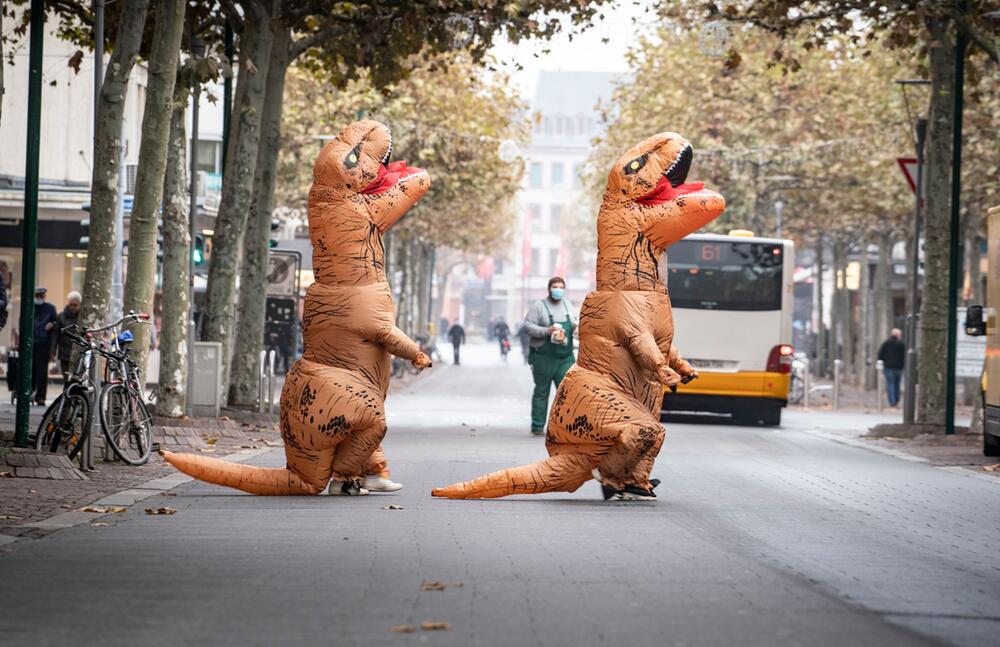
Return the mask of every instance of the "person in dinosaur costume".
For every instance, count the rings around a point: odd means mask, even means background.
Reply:
[[[416,343],[394,325],[393,304],[384,266],[383,234],[425,194],[431,184],[427,172],[401,161],[389,163],[392,144],[389,128],[375,121],[359,121],[348,126],[320,152],[313,166],[313,183],[307,200],[315,282],[307,289],[303,317],[303,355],[287,374],[280,401],[280,429],[286,452],[287,468],[264,468],[238,464],[202,456],[162,452],[166,460],[176,468],[198,479],[260,495],[319,494],[330,484],[331,494],[363,494],[362,477],[388,473],[380,443],[387,429],[384,407],[390,376],[390,354],[410,361],[419,369],[432,364]]]
[[[586,297],[579,314],[579,358],[559,386],[549,418],[546,441],[549,457],[533,464],[502,470],[469,481],[432,490],[433,496],[452,498],[492,498],[513,495],[575,490],[593,477],[601,482],[605,499],[628,500],[656,498],[649,475],[666,434],[658,418],[664,385],[673,388],[698,376],[673,345],[674,330],[670,300],[657,265],[662,252],[670,245],[719,216],[725,208],[724,198],[698,182],[686,183],[693,156],[692,146],[678,134],[663,132],[647,139],[622,155],[611,169],[597,220],[598,252],[596,267],[596,290]]]

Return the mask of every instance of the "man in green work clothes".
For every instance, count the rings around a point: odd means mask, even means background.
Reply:
[[[548,412],[548,401],[551,385],[558,386],[568,370],[574,364],[573,344],[574,332],[577,325],[577,318],[572,306],[565,297],[565,280],[560,277],[552,277],[548,282],[548,295],[534,303],[525,316],[524,329],[530,337],[529,363],[532,368],[534,383],[531,412],[531,434],[543,436]]]

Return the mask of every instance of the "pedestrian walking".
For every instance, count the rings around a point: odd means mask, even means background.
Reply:
[[[878,360],[882,360],[886,387],[886,394],[889,406],[893,407],[897,406],[900,396],[900,384],[905,363],[906,349],[905,343],[901,341],[902,332],[898,327],[891,330],[890,337],[881,344],[878,353]]]
[[[523,326],[530,338],[529,363],[532,368],[534,387],[531,408],[531,434],[543,435],[547,418],[549,393],[553,384],[557,387],[575,360],[573,352],[573,338],[577,323],[572,306],[565,297],[565,280],[559,276],[549,279],[547,296],[535,302],[526,314]]]
[[[460,347],[465,343],[466,337],[464,328],[460,324],[458,319],[454,319],[454,323],[449,329],[447,335],[453,346],[453,356],[455,365],[460,365]]]
[[[53,331],[56,335],[57,355],[61,371],[64,376],[69,373],[72,353],[74,349],[73,342],[65,331],[78,324],[82,297],[79,292],[73,291],[66,296],[67,304],[57,316]]]
[[[45,296],[47,292],[46,288],[38,286],[35,291],[34,309],[32,380],[34,395],[33,402],[38,405],[44,406],[46,400],[49,362],[53,348],[52,343],[55,336],[54,330],[57,322],[57,313],[55,307],[46,301]]]
[[[530,335],[528,334],[526,326],[522,323],[518,327],[516,334],[521,350],[524,364],[529,364],[530,346]]]

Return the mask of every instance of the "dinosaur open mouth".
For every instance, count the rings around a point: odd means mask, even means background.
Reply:
[[[390,147],[383,161],[380,165],[375,181],[359,192],[366,195],[379,195],[389,190],[399,182],[404,179],[420,173],[425,173],[424,169],[408,166],[406,162],[401,160],[386,164],[391,150],[391,142]]]
[[[702,190],[705,185],[701,182],[686,183],[687,176],[690,170],[693,159],[693,150],[690,144],[684,147],[670,166],[661,176],[656,186],[652,191],[636,199],[635,202],[645,205],[656,205],[672,200],[680,196]]]

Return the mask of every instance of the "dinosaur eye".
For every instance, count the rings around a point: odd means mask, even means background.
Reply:
[[[649,155],[647,154],[634,159],[626,164],[624,168],[624,173],[627,175],[631,175],[637,172],[643,168]]]
[[[344,160],[344,166],[349,170],[354,168],[358,165],[360,158],[361,144],[359,144],[354,148],[350,152]]]

